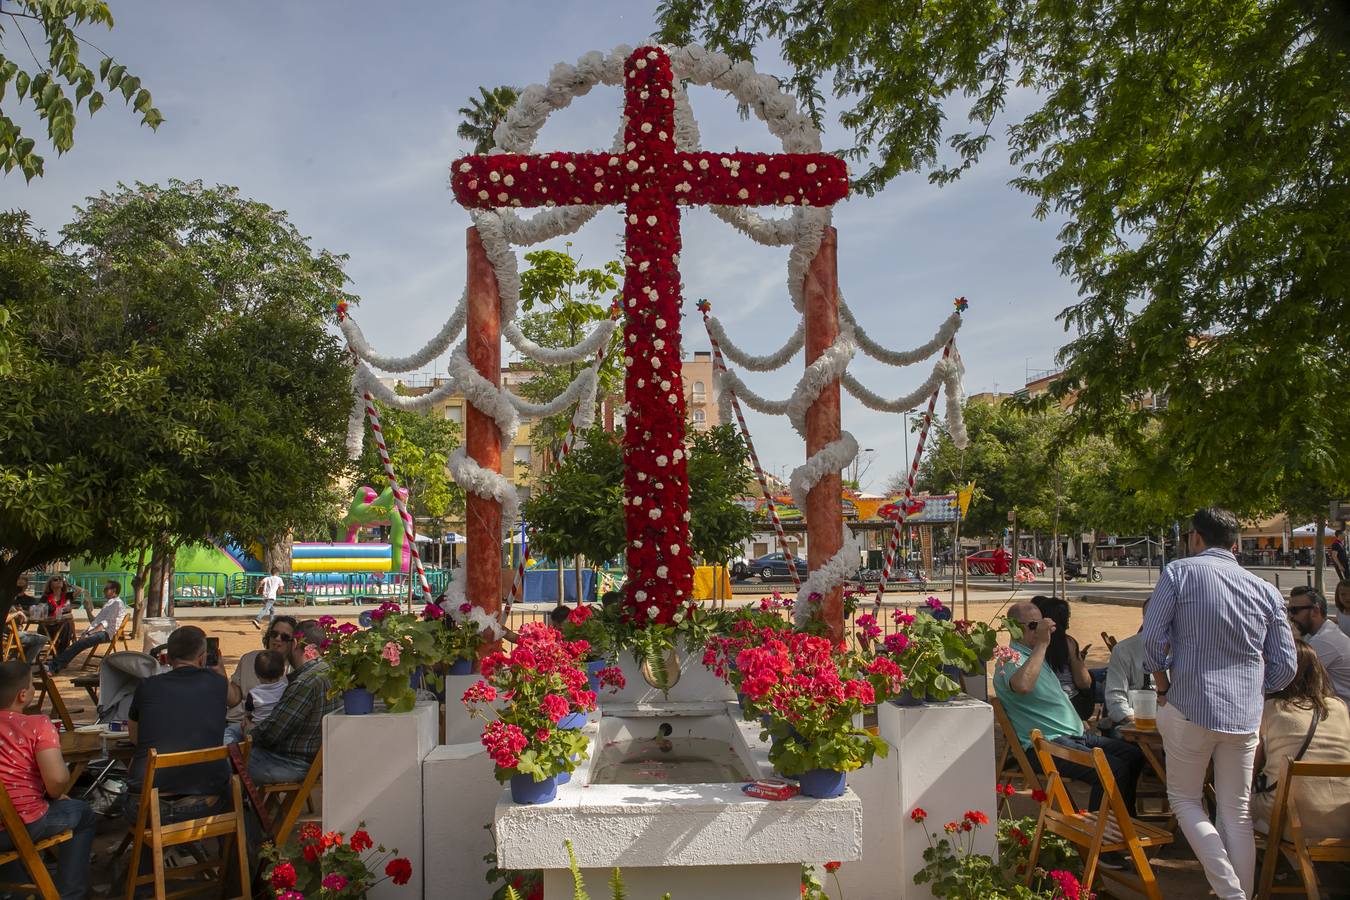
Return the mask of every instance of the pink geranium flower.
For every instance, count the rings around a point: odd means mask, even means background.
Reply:
[[[398,666],[401,658],[401,647],[397,642],[391,641],[387,641],[381,652],[381,657],[389,662],[392,666]]]

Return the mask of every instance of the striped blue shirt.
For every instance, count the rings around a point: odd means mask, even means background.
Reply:
[[[1150,671],[1170,670],[1170,685],[1166,700],[1190,721],[1215,733],[1256,734],[1261,723],[1264,694],[1282,689],[1291,682],[1296,670],[1296,656],[1284,600],[1275,587],[1242,568],[1230,551],[1210,547],[1196,556],[1175,560],[1166,566],[1151,596],[1142,629],[1145,648],[1145,667]]]

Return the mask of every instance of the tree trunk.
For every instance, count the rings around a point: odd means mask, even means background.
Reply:
[[[1325,575],[1325,564],[1326,552],[1324,544],[1324,531],[1326,523],[1326,506],[1319,508],[1315,518],[1314,526],[1315,530],[1313,558],[1314,568],[1314,588],[1325,597],[1324,583]]]
[[[153,545],[147,589],[146,606],[146,614],[150,617],[162,617],[169,602],[175,550],[175,543],[166,535],[161,535]]]
[[[146,562],[147,548],[143,547],[139,549],[135,575],[132,580],[132,595],[133,617],[131,635],[134,638],[140,635],[140,626],[144,611],[145,597],[145,587],[148,570]]]
[[[274,543],[264,547],[262,563],[264,571],[270,573],[274,567],[284,574],[291,572],[292,564],[292,547],[294,539],[293,532],[287,532],[283,537]]]

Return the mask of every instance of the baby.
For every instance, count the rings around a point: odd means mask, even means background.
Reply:
[[[245,724],[245,731],[249,731],[268,717],[289,684],[285,679],[286,659],[281,653],[270,650],[263,650],[256,655],[254,661],[254,671],[260,683],[250,691],[245,700],[246,719]]]

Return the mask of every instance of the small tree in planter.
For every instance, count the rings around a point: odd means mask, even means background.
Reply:
[[[883,740],[854,724],[865,708],[877,701],[875,683],[868,677],[892,666],[889,661],[881,661],[879,671],[871,674],[858,655],[837,651],[827,638],[801,633],[788,633],[765,641],[762,646],[746,648],[735,659],[746,701],[762,718],[773,741],[769,756],[779,773],[799,775],[803,796],[828,797],[841,795],[846,787],[845,774],[871,762],[876,755],[886,756],[889,748]],[[883,683],[898,685],[898,673],[887,672]]]
[[[470,687],[461,698],[472,714],[487,721],[480,739],[495,763],[495,774],[499,781],[510,781],[513,798],[520,803],[546,803],[556,796],[557,775],[574,771],[578,760],[587,757],[588,739],[580,729],[563,727],[565,718],[596,709],[596,694],[588,688],[586,674],[581,664],[590,649],[584,641],[566,641],[553,627],[531,623],[520,628],[518,645],[509,653],[496,652],[483,659],[481,667],[482,680]],[[613,684],[614,669],[600,672],[601,683]]]
[[[412,685],[415,674],[430,679],[429,669],[444,658],[438,642],[439,624],[400,612],[398,603],[385,603],[371,613],[372,627],[364,630],[351,623],[338,624],[332,616],[319,618],[328,635],[323,648],[333,692],[343,694],[348,713],[370,712],[368,706],[357,706],[352,703],[363,699],[352,695],[363,691],[382,700],[390,713],[409,712],[416,704],[416,692]]]

